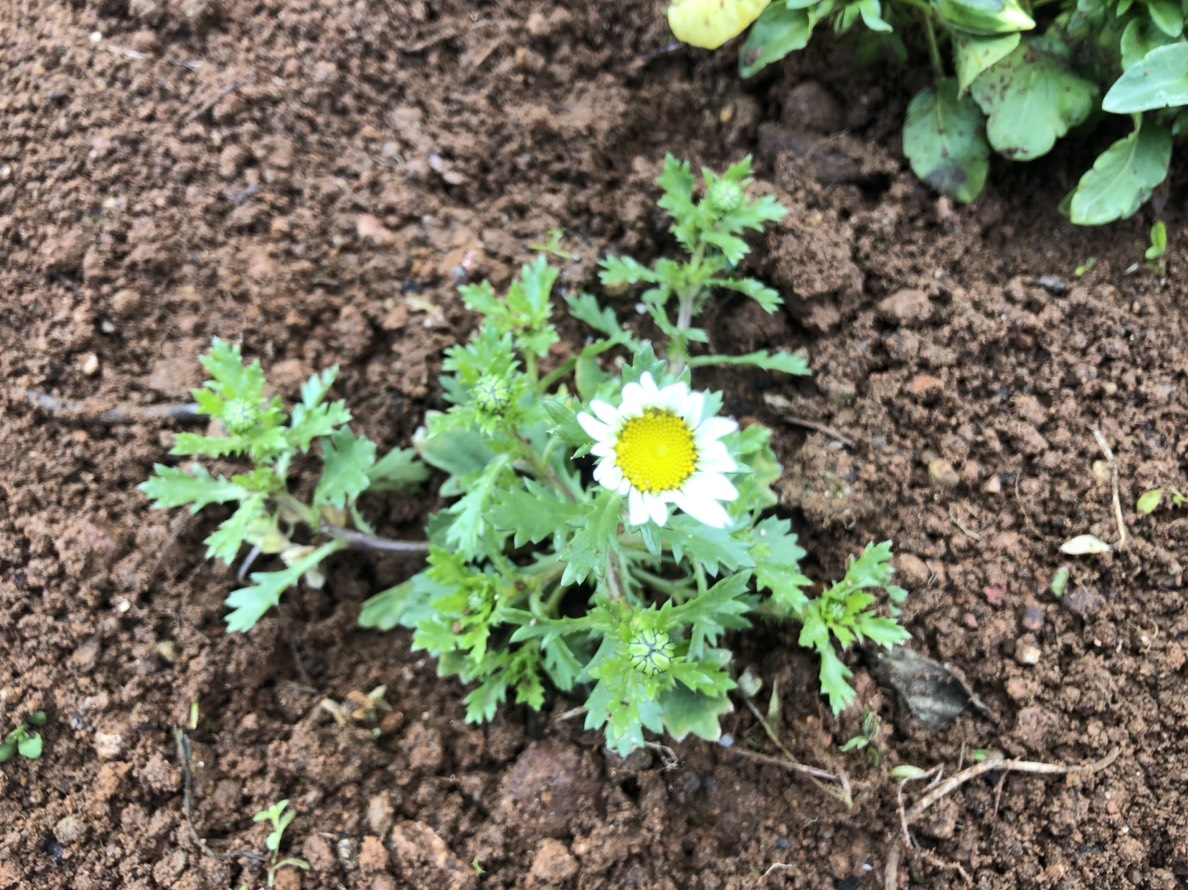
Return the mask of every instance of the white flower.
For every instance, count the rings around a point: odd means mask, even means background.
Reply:
[[[691,392],[684,382],[659,388],[650,373],[645,373],[638,383],[625,384],[618,408],[597,399],[590,403],[593,414],[581,413],[577,418],[584,430],[596,441],[591,451],[599,459],[594,472],[596,482],[628,498],[628,522],[638,526],[650,520],[661,526],[667,522],[670,503],[705,524],[719,529],[731,525],[731,519],[721,503],[736,500],[738,492],[724,474],[738,471],[738,466],[720,439],[738,429],[735,421],[715,416],[704,418],[705,393]]]

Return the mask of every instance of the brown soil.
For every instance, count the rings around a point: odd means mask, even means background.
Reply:
[[[310,0],[16,0],[0,16],[0,176],[2,429],[0,475],[0,731],[38,707],[49,714],[44,757],[0,766],[0,888],[219,888],[266,885],[258,863],[203,853],[184,817],[183,772],[173,731],[201,704],[191,757],[193,829],[217,852],[264,849],[253,813],[288,797],[298,813],[286,837],[312,871],[281,870],[277,887],[866,888],[898,886],[1009,888],[1171,888],[1188,883],[1184,579],[1186,512],[1138,516],[1133,501],[1147,487],[1184,484],[1188,459],[1184,194],[1109,230],[1075,230],[1054,209],[1086,160],[1066,153],[1026,166],[996,165],[990,190],[974,208],[955,207],[918,185],[900,155],[896,131],[914,84],[895,68],[854,71],[826,45],[751,83],[736,78],[734,56],[669,48],[663,3]],[[670,770],[650,751],[620,762],[562,714],[576,702],[555,695],[542,716],[509,707],[490,727],[463,724],[460,689],[409,652],[409,636],[356,630],[360,601],[417,569],[412,562],[352,555],[333,563],[326,591],[293,593],[248,636],[227,636],[221,619],[235,573],[201,560],[209,520],[151,511],[135,487],[167,450],[177,425],[104,414],[178,401],[200,378],[196,360],[213,335],[242,342],[288,397],[307,373],[337,363],[360,430],[385,445],[403,444],[436,399],[441,350],[472,330],[455,285],[486,276],[501,284],[553,227],[581,257],[565,267],[566,287],[595,287],[594,262],[610,249],[648,259],[670,250],[652,183],[666,151],[715,167],[754,152],[761,183],[794,211],[756,250],[753,267],[789,300],[777,324],[737,302],[719,308],[719,348],[807,347],[816,375],[810,383],[748,374],[716,378],[736,416],[773,425],[785,471],[782,496],[821,577],[836,577],[865,541],[894,539],[915,649],[956,667],[997,720],[969,711],[944,732],[926,733],[872,677],[870,659],[851,652],[862,701],[836,721],[815,692],[814,662],[795,648],[796,628],[765,628],[736,640],[741,661],[780,689],[780,736],[801,761],[850,775],[853,809],[747,751],[777,752],[741,704],[726,722],[734,748],[686,741]],[[959,768],[980,747],[1039,762],[1081,763],[1121,749],[1115,764],[1090,778],[995,773],[959,788],[912,827],[919,845],[884,879],[901,832],[890,765]],[[1082,532],[1117,540],[1109,473],[1093,429],[1114,449],[1128,546],[1101,558],[1064,558],[1058,544]],[[384,684],[393,710],[377,727],[340,726],[320,704]],[[859,730],[865,710],[879,713],[882,763],[837,748]],[[1142,263],[1146,232],[1158,215],[1173,235],[1164,278]],[[393,503],[384,529],[414,532],[429,501]],[[828,425],[854,441],[852,448],[790,421],[794,415]],[[1062,563],[1073,568],[1063,600],[1047,590]]]

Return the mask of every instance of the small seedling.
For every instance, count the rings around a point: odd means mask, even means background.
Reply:
[[[1188,505],[1188,498],[1178,490],[1171,488],[1157,488],[1145,492],[1137,499],[1136,510],[1144,515],[1149,515],[1159,508],[1165,498],[1175,507],[1180,507]]]
[[[1167,248],[1167,233],[1165,223],[1160,220],[1153,225],[1150,234],[1150,243],[1145,252],[1145,258],[1150,262],[1158,260],[1163,256]]]
[[[1077,266],[1074,271],[1074,275],[1078,278],[1082,278],[1095,267],[1097,261],[1095,257],[1090,257],[1082,264]]]
[[[206,539],[207,556],[231,565],[245,546],[253,548],[244,569],[260,554],[277,555],[284,566],[283,570],[251,573],[249,585],[230,593],[226,603],[233,608],[226,620],[230,631],[246,631],[279,602],[282,592],[303,580],[316,589],[325,582],[319,566],[328,557],[353,545],[423,553],[424,544],[379,540],[357,504],[361,494],[395,491],[423,480],[428,472],[409,449],[395,449],[379,459],[375,443],[355,435],[347,425],[352,418],[343,401],[326,401],[339,369],[335,368],[312,376],[301,389],[301,401],[286,413],[279,398],[266,395],[266,378],[259,362],[245,364],[239,347],[215,338],[210,353],[199,360],[212,377],[193,395],[201,413],[221,422],[221,431],[213,435],[178,434],[172,455],[213,460],[230,457],[247,458],[250,470],[230,477],[214,476],[198,462],[182,468],[156,464],[153,477],[138,487],[160,508],[186,506],[193,514],[212,504],[236,504],[234,512]],[[321,472],[308,502],[291,493],[296,484],[290,477],[299,458],[316,445],[320,446]]]
[[[37,729],[43,727],[47,721],[44,711],[39,710],[28,715],[17,728],[9,733],[0,744],[0,763],[4,763],[19,755],[25,759],[34,760],[39,759],[43,752],[43,739]]]
[[[563,249],[563,244],[565,237],[564,229],[554,228],[549,230],[548,237],[544,242],[532,243],[528,245],[529,249],[569,262],[575,262],[580,259],[577,255]]]
[[[269,822],[273,829],[266,839],[265,844],[270,854],[270,858],[267,868],[267,888],[274,888],[277,873],[281,868],[292,867],[306,871],[310,870],[310,862],[300,858],[279,859],[279,853],[285,831],[295,816],[295,812],[287,811],[289,800],[280,801],[270,808],[257,813],[253,818],[254,822]]]
[[[842,752],[859,751],[865,750],[870,758],[874,767],[878,768],[882,763],[883,757],[878,745],[879,736],[881,727],[881,720],[876,712],[865,711],[862,726],[860,733],[856,735],[839,747]]]

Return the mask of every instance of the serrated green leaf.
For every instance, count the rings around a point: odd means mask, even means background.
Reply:
[[[486,679],[465,697],[467,723],[478,723],[490,721],[495,715],[500,705],[506,702],[508,687],[508,681],[504,674],[500,673]]]
[[[955,31],[952,36],[958,84],[959,94],[964,95],[978,76],[995,64],[1012,53],[1020,44],[1021,36],[1018,32],[993,36],[979,36]]]
[[[694,692],[682,685],[677,685],[662,695],[659,702],[662,711],[665,730],[678,742],[691,733],[700,738],[714,743],[721,738],[720,718],[734,709],[727,695],[712,696]]]
[[[719,575],[723,570],[730,571],[751,567],[755,564],[749,552],[750,542],[740,540],[733,535],[730,529],[713,528],[685,514],[676,514],[671,517],[669,523],[656,532],[661,543],[671,550],[674,560],[679,564],[687,558],[698,561],[711,575]]]
[[[217,559],[230,566],[234,561],[256,523],[267,517],[265,508],[266,498],[264,494],[252,494],[242,500],[237,510],[220,525],[204,542],[207,546],[206,557]]]
[[[781,352],[771,353],[766,350],[760,350],[749,354],[736,356],[714,354],[692,357],[687,360],[688,367],[725,366],[745,365],[800,376],[811,376],[811,370],[803,354]]]
[[[782,59],[790,53],[804,49],[811,38],[817,20],[810,9],[793,9],[779,3],[772,3],[764,11],[751,28],[740,50],[739,75],[744,79],[752,77],[764,68]]]
[[[483,470],[495,456],[490,444],[490,438],[472,429],[449,429],[418,440],[415,444],[417,451],[426,463],[454,477],[464,477]]]
[[[602,489],[590,505],[584,521],[577,524],[577,529],[557,556],[565,565],[561,585],[566,586],[583,583],[592,575],[601,577],[609,555],[618,549],[618,531],[623,512],[623,498],[612,492]]]
[[[1110,146],[1095,162],[1092,169],[1083,175],[1072,196],[1068,211],[1071,221],[1078,225],[1100,225],[1131,217],[1167,177],[1172,148],[1172,140],[1168,129],[1146,120],[1140,129]]]
[[[610,308],[602,306],[594,296],[584,292],[577,295],[566,295],[565,299],[572,317],[615,342],[633,339],[623,329],[616,315]]]
[[[845,665],[830,647],[817,649],[821,660],[819,678],[822,692],[827,696],[831,709],[835,715],[840,713],[855,700],[857,694],[847,681],[853,676],[852,671]]]
[[[1151,50],[1140,62],[1129,67],[1113,85],[1102,101],[1103,110],[1110,113],[1125,114],[1188,105],[1188,43],[1178,42]]]
[[[274,572],[257,572],[250,575],[251,585],[233,591],[224,602],[232,611],[225,616],[228,632],[245,632],[251,629],[267,611],[277,605],[283,592],[298,583],[305,573],[315,568],[325,559],[346,546],[344,542],[336,540],[321,545],[307,555],[281,570]]]
[[[903,130],[904,151],[916,176],[938,191],[963,203],[970,203],[982,192],[989,167],[989,148],[983,133],[984,118],[981,111],[970,96],[959,97],[957,81],[943,78],[936,86],[919,92],[909,103]]]
[[[205,384],[206,390],[216,394],[223,401],[238,399],[251,404],[263,403],[266,382],[264,373],[258,359],[249,365],[244,364],[240,347],[217,338],[212,339],[211,352],[199,359],[201,365],[213,379]],[[198,399],[198,390],[194,394]]]
[[[446,543],[467,559],[478,554],[480,541],[488,526],[486,515],[492,495],[508,467],[508,457],[504,455],[493,459],[479,476],[468,482],[465,494],[447,509],[455,519],[446,531]]]
[[[662,277],[656,272],[630,257],[622,257],[608,256],[600,262],[600,269],[599,278],[604,287],[614,287],[628,285],[636,285],[642,283],[660,284],[664,283]]]
[[[209,472],[199,465],[187,470],[155,464],[154,475],[137,488],[149,497],[158,509],[190,506],[192,514],[213,503],[225,503],[249,497],[253,493],[241,485],[222,476],[212,477]]]
[[[416,453],[413,449],[403,448],[394,448],[372,465],[368,470],[369,485],[368,490],[374,494],[400,490],[424,481],[429,477],[428,468],[416,458]]]
[[[334,432],[323,442],[323,471],[314,493],[313,507],[330,506],[342,509],[347,502],[355,500],[367,489],[370,483],[369,471],[375,463],[376,445],[367,438],[357,438],[349,428],[343,428]]]
[[[1024,41],[1019,47],[976,79],[970,92],[987,117],[986,134],[990,145],[1006,158],[1022,161],[1033,160],[1049,152],[1058,138],[1086,120],[1095,107],[1099,92],[1095,85],[1072,72],[1065,61],[1041,50],[1035,41]]]
[[[553,398],[543,398],[540,403],[554,425],[550,430],[550,434],[561,439],[573,447],[589,447],[592,443],[590,437],[577,421],[576,414],[565,400]]]
[[[248,450],[249,444],[243,437],[223,436],[214,437],[183,432],[176,435],[174,446],[169,453],[178,456],[201,456],[216,459],[231,455],[242,454]]]
[[[784,303],[778,291],[752,278],[737,279],[733,278],[712,278],[706,283],[712,286],[730,290],[746,295],[757,302],[767,312],[772,313]]]
[[[567,523],[578,519],[586,513],[585,505],[562,498],[556,491],[533,480],[525,480],[523,487],[499,490],[493,498],[487,519],[496,529],[513,532],[513,544],[518,548],[526,543],[538,543],[563,533]]]
[[[756,599],[748,590],[751,573],[744,571],[723,578],[705,592],[671,610],[672,620],[691,625],[688,657],[694,661],[708,658],[711,650],[727,629],[743,629],[750,626],[750,621],[745,617],[754,607]]]

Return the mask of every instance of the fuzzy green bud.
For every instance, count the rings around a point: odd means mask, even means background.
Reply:
[[[725,180],[718,180],[708,189],[706,200],[711,210],[719,214],[727,214],[736,211],[742,207],[745,195],[743,187],[737,181]]]
[[[259,419],[259,413],[256,407],[242,400],[232,399],[225,404],[222,417],[224,423],[229,432],[235,435],[242,435],[251,430],[257,423]]]
[[[480,411],[489,415],[501,415],[510,406],[512,393],[511,385],[506,378],[491,374],[485,374],[475,385],[473,391],[473,399],[475,407]]]
[[[674,647],[668,634],[661,631],[651,630],[643,630],[628,643],[627,652],[635,669],[650,677],[654,677],[665,671],[671,663],[674,652]]]

